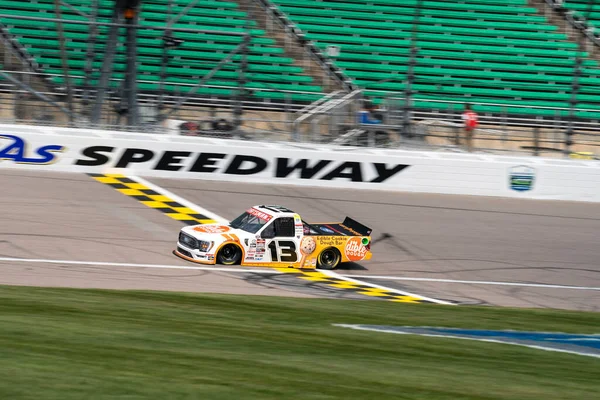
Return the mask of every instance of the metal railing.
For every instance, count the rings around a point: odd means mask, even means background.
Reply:
[[[245,111],[241,123],[241,137],[248,140],[285,141],[308,143],[329,143],[357,148],[370,147],[416,149],[421,150],[466,151],[462,119],[462,102],[426,100],[431,103],[440,103],[440,109],[412,109],[409,132],[405,130],[402,109],[393,104],[404,104],[401,97],[387,97],[378,110],[383,120],[379,125],[361,125],[356,115],[362,104],[362,93],[355,92],[350,95],[332,94],[310,107],[291,102],[287,104],[270,104],[259,101],[245,101],[243,105]],[[515,115],[507,111],[506,115],[479,113],[480,124],[475,134],[474,145],[475,151],[553,157],[564,157],[565,135],[568,123],[563,117],[540,119]],[[122,118],[115,117],[93,127],[101,129],[139,131],[156,134],[179,134],[206,137],[232,137],[232,135],[214,128],[213,123],[230,118],[233,99],[204,96],[192,97],[176,115],[165,121],[157,121],[159,95],[139,93],[141,124],[136,127],[128,126]],[[30,92],[17,87],[9,82],[1,82],[0,87],[0,122],[90,128],[89,120],[82,118],[70,122],[64,114],[48,103],[32,96]],[[573,139],[572,153],[592,157],[600,156],[600,127],[592,121],[578,121]],[[178,102],[179,98],[175,94],[162,97],[163,105],[167,107]],[[195,132],[183,129],[183,125],[190,122],[198,126]],[[108,104],[118,103],[119,97],[109,93]],[[548,111],[564,111],[564,109],[539,107]],[[81,89],[76,89],[74,94],[77,99],[82,95]],[[521,106],[501,104],[507,110]],[[60,93],[40,92],[51,97]],[[479,104],[471,103],[476,110]],[[301,122],[306,129],[300,130]]]
[[[363,147],[434,149],[449,151],[467,151],[462,113],[464,103],[438,100],[425,100],[432,106],[427,109],[411,108],[410,129],[406,129],[404,115],[404,98],[389,96],[375,112],[382,121],[378,124],[360,124],[356,113],[348,114],[341,120],[339,114],[329,120],[339,121],[319,135],[323,130],[314,129],[311,135],[304,136],[305,141],[315,141],[340,145]],[[575,156],[596,157],[600,156],[600,128],[596,122],[587,120],[576,121],[572,144],[567,148],[567,130],[570,122],[559,115],[569,109],[562,108],[538,107],[538,111],[544,111],[557,114],[555,118],[534,118],[509,112],[511,108],[524,110],[524,106],[500,104],[479,104],[473,101],[474,110],[480,105],[504,107],[505,113],[479,113],[479,125],[474,136],[474,149],[478,152],[491,152],[553,157]],[[439,103],[439,109],[435,111],[435,103]],[[360,103],[362,99],[356,98],[354,102]],[[360,104],[356,104],[354,109],[359,109]],[[327,112],[320,114],[327,116]]]
[[[292,127],[292,140],[297,141],[302,141],[300,128],[303,123],[309,123],[309,131],[306,133],[314,140],[318,136],[323,127],[322,121],[325,116],[328,120],[326,126],[329,129],[336,124],[340,124],[347,115],[354,115],[358,109],[354,107],[358,104],[355,100],[362,97],[362,90],[356,90],[350,93],[346,93],[342,91],[335,92],[305,108],[299,111],[299,115],[294,121]]]

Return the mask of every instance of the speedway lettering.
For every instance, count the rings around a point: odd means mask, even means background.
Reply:
[[[410,165],[354,161],[315,160],[309,159],[294,159],[279,157],[267,159],[258,156],[248,155],[217,153],[195,153],[184,151],[156,151],[140,148],[126,148],[117,155],[117,148],[110,146],[91,146],[82,150],[81,157],[75,161],[75,165],[82,166],[102,166],[114,163],[115,168],[127,168],[144,165],[155,171],[179,171],[205,173],[213,173],[245,176],[249,175],[266,174],[275,178],[291,178],[329,180],[344,180],[356,182],[382,183],[406,169]]]
[[[62,152],[65,147],[58,145],[48,145],[37,148],[33,156],[29,156],[28,154],[26,142],[21,138],[13,135],[0,135],[0,160],[8,160],[22,164],[32,164],[43,165],[53,163],[57,156],[54,152]],[[11,141],[7,144],[4,144],[2,139],[7,139]]]

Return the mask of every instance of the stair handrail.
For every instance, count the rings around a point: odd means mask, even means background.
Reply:
[[[315,107],[311,108],[305,113],[298,117],[292,124],[292,139],[295,141],[299,141],[299,130],[298,132],[299,124],[317,116],[325,115],[331,112],[336,108],[339,108],[344,106],[358,97],[362,96],[363,89],[357,89],[349,93],[346,94],[342,97],[333,97],[328,101],[315,105]]]

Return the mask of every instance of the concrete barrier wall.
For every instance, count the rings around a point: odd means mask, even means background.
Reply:
[[[0,125],[0,168],[90,173],[120,173],[132,175],[181,179],[202,179],[379,190],[492,196],[539,199],[600,202],[600,161],[567,160],[489,155],[407,151],[390,149],[372,149],[284,143],[269,143],[207,138],[14,125]]]

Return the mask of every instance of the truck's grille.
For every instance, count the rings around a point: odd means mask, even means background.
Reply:
[[[185,232],[180,232],[179,237],[179,242],[187,247],[194,249],[198,249],[198,243],[196,239],[191,236],[184,233]]]
[[[190,258],[193,258],[191,253],[186,250],[185,250],[179,246],[178,247],[178,252],[181,254]]]

